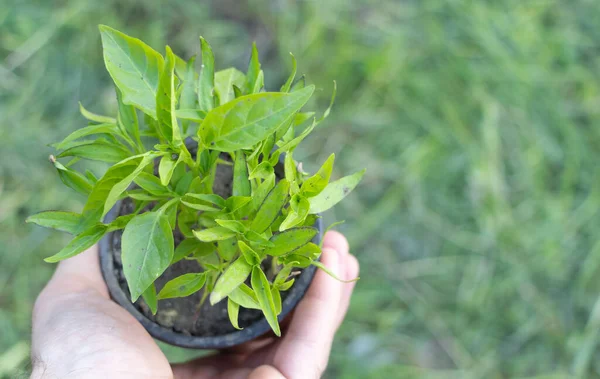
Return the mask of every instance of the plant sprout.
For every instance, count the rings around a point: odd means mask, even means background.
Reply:
[[[27,221],[73,234],[74,238],[60,251],[45,261],[56,262],[78,254],[97,243],[106,233],[122,229],[121,249],[123,268],[132,303],[143,297],[153,313],[157,312],[157,300],[188,296],[204,288],[204,298],[213,304],[226,300],[230,322],[237,329],[239,307],[261,310],[275,334],[280,335],[277,317],[282,308],[281,293],[294,285],[293,270],[313,265],[327,270],[318,260],[322,247],[312,242],[318,232],[314,226],[320,212],[326,211],[344,198],[361,180],[364,170],[330,182],[334,159],[333,153],[314,175],[301,172],[293,158],[294,150],[329,113],[335,94],[335,84],[330,106],[320,118],[302,109],[314,92],[314,86],[305,84],[304,76],[295,82],[296,62],[292,55],[293,71],[278,92],[264,92],[264,78],[255,44],[246,75],[233,67],[215,72],[213,54],[208,43],[200,37],[202,68],[196,73],[195,56],[186,62],[174,54],[167,45],[165,57],[141,41],[106,26],[100,26],[105,64],[115,84],[118,112],[115,117],[97,115],[81,107],[81,114],[91,122],[53,146],[59,151],[51,160],[64,184],[88,197],[81,213],[49,211],[30,216]],[[168,281],[157,294],[154,282],[171,265],[183,259],[196,260],[202,268],[202,272],[185,274]],[[220,165],[233,166],[231,197],[223,197],[213,192],[217,170]],[[81,159],[106,162],[111,165],[99,180],[92,172],[79,173],[72,165]],[[133,202],[134,212],[104,224],[104,216],[122,199]],[[176,246],[173,233],[177,230],[184,239]],[[193,151],[185,141],[197,142],[197,150]],[[266,276],[265,267],[272,268],[272,281]],[[282,159],[284,163],[281,176],[276,169]]]

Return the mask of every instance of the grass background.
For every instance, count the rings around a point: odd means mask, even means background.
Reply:
[[[53,150],[46,146],[85,124],[77,109],[79,100],[94,112],[110,112],[115,108],[109,76],[104,69],[97,23],[104,23],[141,38],[159,50],[167,43],[186,58],[198,52],[198,35],[204,35],[214,48],[218,67],[245,68],[253,39],[258,43],[269,89],[284,81],[290,64],[288,54],[292,50],[299,62],[299,70],[320,87],[316,104],[325,108],[334,78],[338,83],[338,100],[331,116],[301,149],[300,158],[313,170],[333,151],[337,156],[336,177],[366,166],[368,171],[360,188],[326,217],[330,220],[348,219],[343,228],[363,269],[346,321],[336,337],[327,378],[600,378],[600,280],[600,183],[598,179],[600,155],[600,5],[597,1],[507,0],[396,0],[260,1],[120,0],[90,1],[1,0],[0,17],[0,377],[15,378],[27,372],[31,304],[54,269],[41,261],[67,242],[66,236],[24,224],[25,216],[43,209],[80,210],[83,199],[64,188],[46,158]],[[187,353],[171,348],[168,353],[177,360]]]

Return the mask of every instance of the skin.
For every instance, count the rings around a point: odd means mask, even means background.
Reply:
[[[179,379],[214,378],[242,379],[319,378],[326,368],[334,335],[347,311],[354,283],[341,283],[319,270],[305,296],[292,315],[284,321],[282,338],[268,336],[241,346],[182,364],[171,365],[146,330],[125,310],[109,299],[108,291],[101,275],[95,247],[81,254],[60,263],[53,277],[39,296],[34,307],[32,353],[34,369],[31,378],[175,378]],[[322,262],[339,277],[351,280],[358,275],[359,267],[356,258],[350,254],[346,239],[338,232],[330,232],[325,236]]]

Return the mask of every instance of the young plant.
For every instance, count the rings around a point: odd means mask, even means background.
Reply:
[[[74,238],[60,251],[45,261],[56,262],[73,256],[94,245],[107,233],[123,228],[121,252],[124,273],[133,303],[142,296],[154,314],[157,310],[157,300],[188,296],[202,289],[212,305],[226,300],[231,323],[237,328],[239,307],[260,309],[275,333],[280,334],[277,317],[282,308],[280,292],[288,290],[294,283],[293,270],[314,265],[326,270],[318,261],[322,248],[311,242],[319,232],[314,226],[319,213],[327,210],[344,198],[361,180],[364,170],[330,182],[334,158],[333,153],[313,176],[302,172],[293,159],[294,150],[329,113],[335,94],[335,84],[330,106],[318,120],[312,112],[301,112],[313,93],[314,86],[305,84],[304,76],[295,82],[296,62],[292,55],[293,71],[279,92],[264,92],[264,75],[254,46],[246,75],[234,68],[216,71],[211,46],[200,37],[202,69],[196,73],[195,57],[185,61],[174,54],[167,45],[165,57],[141,41],[106,26],[100,26],[105,64],[116,86],[117,113],[114,117],[96,115],[81,106],[81,114],[91,122],[53,146],[60,152],[50,158],[64,184],[88,197],[81,213],[50,211],[30,216],[27,221],[73,234]],[[170,281],[157,293],[154,282],[169,266],[183,259],[197,260],[203,272],[185,274]],[[212,192],[219,165],[231,165],[233,170],[232,194],[227,199]],[[80,173],[72,166],[81,159],[100,161],[112,164],[99,179],[91,172]],[[123,198],[133,203],[135,211],[107,223],[102,222],[107,212]],[[275,169],[284,155],[284,175],[278,177]],[[185,140],[197,142],[196,154],[191,153]],[[185,237],[176,247],[174,240],[175,230]],[[265,273],[266,267],[272,271],[271,281]]]

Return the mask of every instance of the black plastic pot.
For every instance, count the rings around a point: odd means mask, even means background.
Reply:
[[[270,331],[270,327],[264,317],[241,330],[237,330],[227,334],[215,336],[188,335],[176,332],[172,329],[162,326],[146,317],[130,300],[120,285],[117,276],[117,266],[115,265],[111,242],[113,233],[109,233],[99,242],[99,256],[102,273],[112,299],[133,315],[153,337],[175,346],[198,349],[225,349],[252,340]],[[277,317],[281,321],[297,306],[307,290],[314,276],[316,267],[309,265],[296,279],[294,284],[288,291],[287,297],[283,301],[281,314]],[[116,218],[120,209],[120,203],[117,203],[105,218],[106,224]],[[321,219],[318,219],[316,225],[319,231],[313,242],[318,244],[322,237],[323,229]]]

